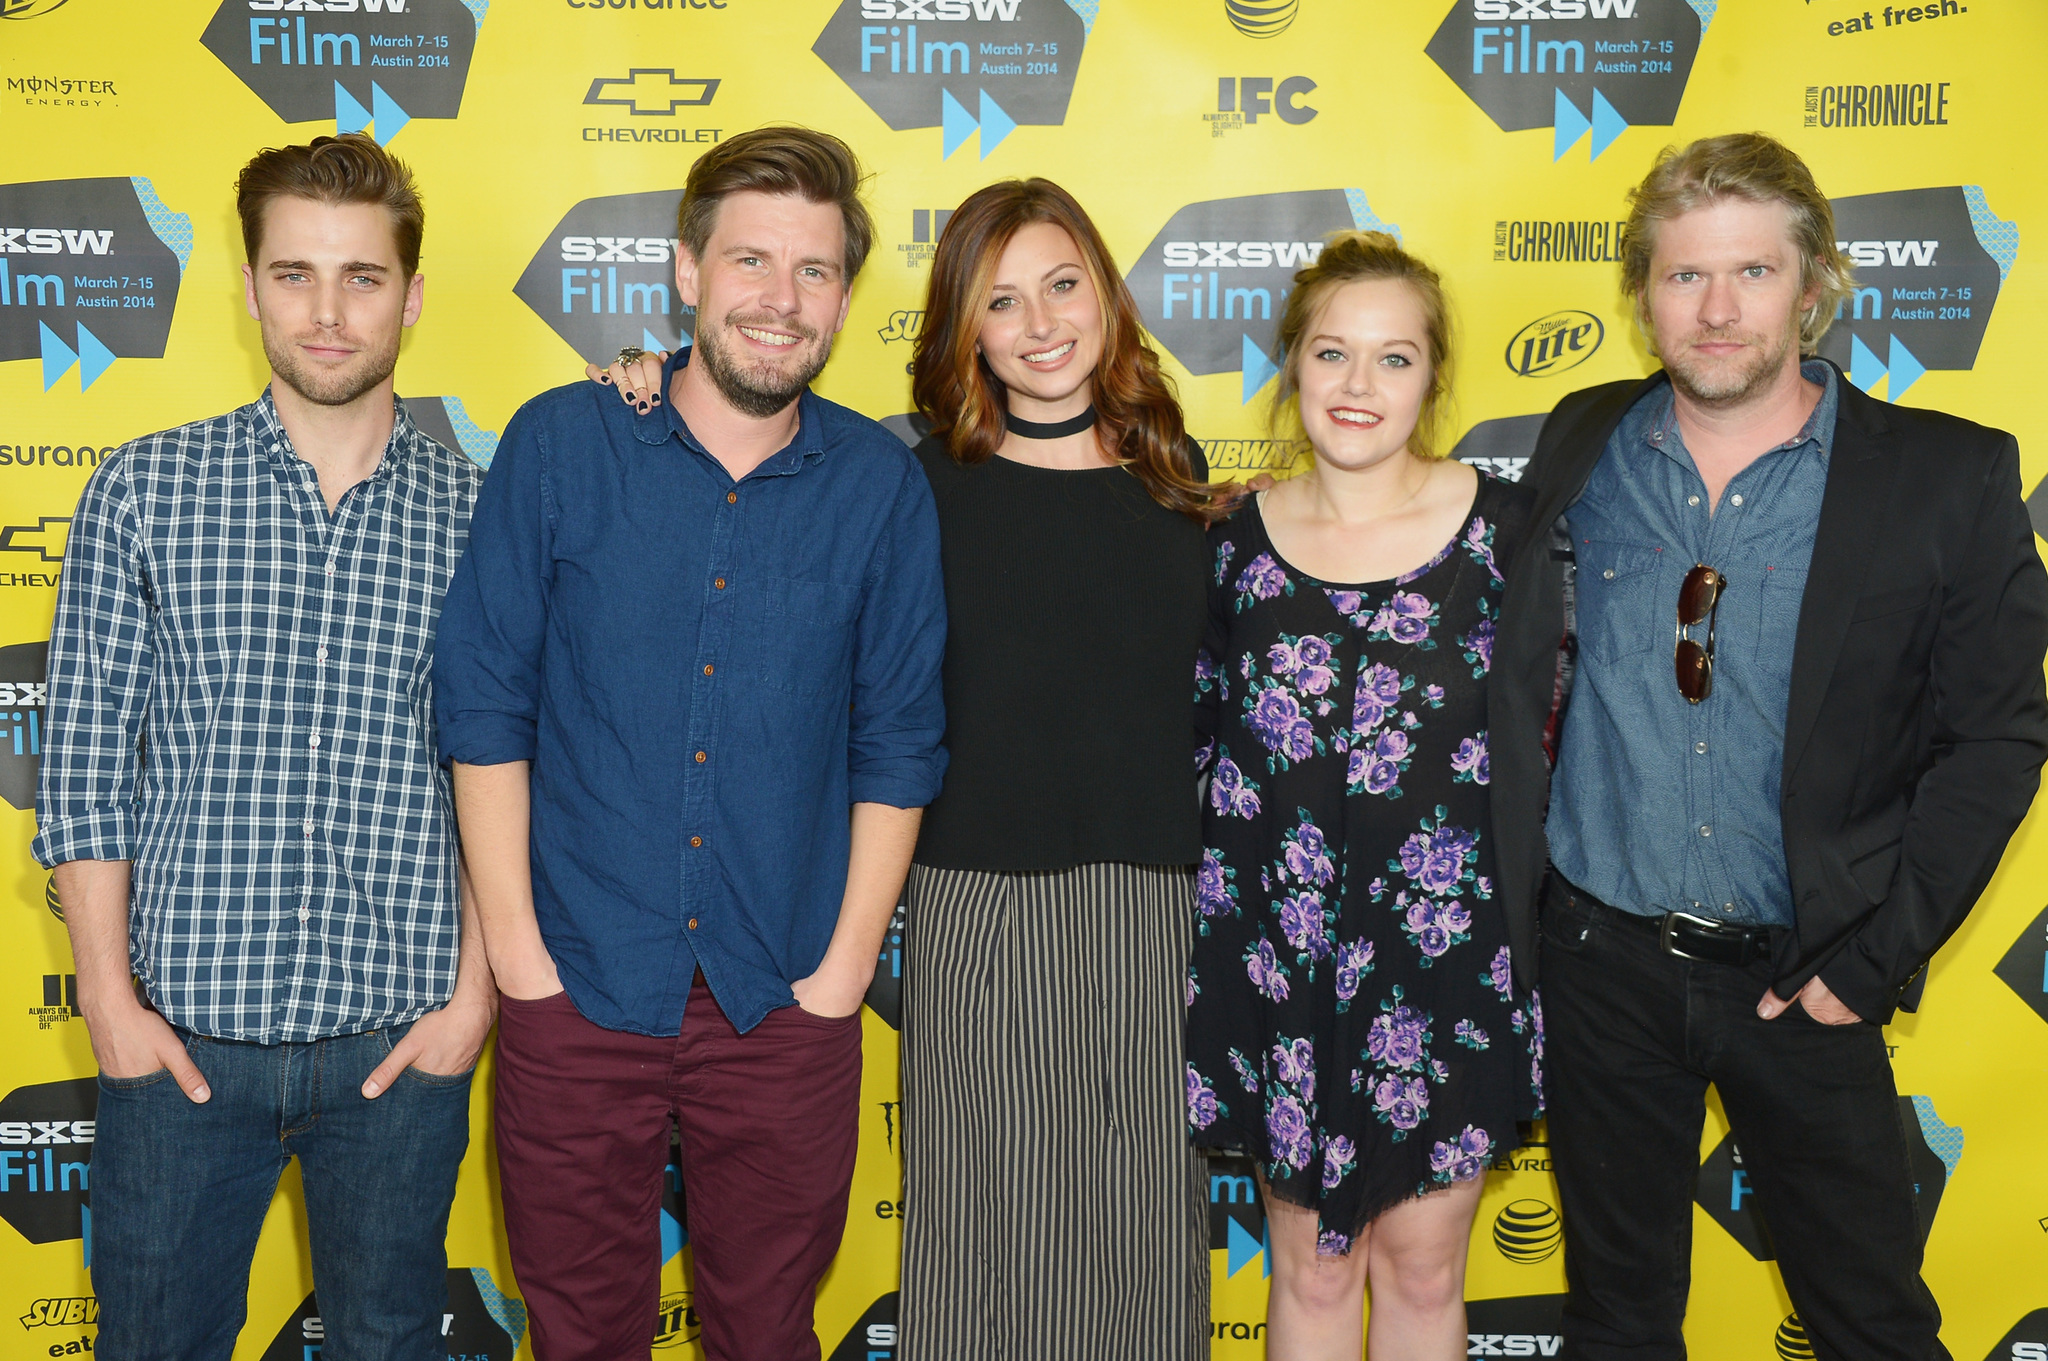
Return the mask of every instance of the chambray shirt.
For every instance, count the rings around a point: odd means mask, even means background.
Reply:
[[[1566,519],[1576,552],[1579,658],[1547,824],[1552,862],[1567,879],[1618,908],[1652,916],[1675,910],[1735,923],[1789,926],[1795,922],[1779,812],[1784,734],[1795,637],[1821,507],[1839,399],[1833,368],[1809,359],[1801,373],[1826,391],[1802,431],[1732,478],[1712,514],[1705,486],[1683,444],[1668,383],[1647,392],[1624,417]],[[1715,567],[1728,579],[1716,616],[1711,695],[1696,706],[1677,690],[1673,662],[1677,599],[1685,575],[1698,562]]]
[[[741,1032],[794,999],[791,984],[815,971],[832,936],[846,889],[852,802],[920,808],[937,793],[944,767],[941,668],[946,628],[934,497],[912,453],[877,423],[806,391],[794,440],[736,483],[665,403],[641,415],[611,388],[581,382],[532,399],[509,422],[478,502],[472,544],[451,585],[434,667],[443,757],[475,766],[531,760],[531,867],[537,925],[575,1007],[605,1029],[675,1036],[696,969]],[[686,346],[669,359],[666,379],[691,356]]]
[[[126,444],[89,479],[70,529],[50,645],[47,743],[41,760],[34,856],[46,867],[81,859],[132,861],[129,951],[153,1004],[172,1023],[217,1039],[301,1043],[405,1022],[447,1002],[455,982],[461,930],[449,781],[435,760],[430,668],[441,599],[463,549],[482,471],[419,432],[401,404],[379,467],[328,512],[314,468],[296,455],[269,394],[242,409]]]

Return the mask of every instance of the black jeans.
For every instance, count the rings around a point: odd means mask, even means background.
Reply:
[[[1694,1189],[1707,1085],[1716,1086],[1772,1237],[1786,1289],[1817,1355],[1824,1361],[1946,1361],[1935,1300],[1919,1276],[1922,1253],[1907,1142],[1881,1028],[1870,1023],[1823,1026],[1796,1004],[1774,1021],[1762,1021],[1755,1008],[1772,981],[1768,959],[1742,968],[1673,957],[1659,949],[1656,935],[1551,874],[1542,911],[1542,993],[1546,1024],[1551,1143],[1562,1204],[1567,1280],[1563,1356],[1578,1361],[1662,1361],[1687,1355],[1681,1331],[1689,1293]]]

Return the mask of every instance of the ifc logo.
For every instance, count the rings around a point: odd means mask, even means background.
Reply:
[[[1775,1332],[1775,1346],[1778,1357],[1783,1361],[1815,1361],[1816,1354],[1796,1313],[1787,1316]]]
[[[1496,1218],[1493,1231],[1494,1243],[1503,1256],[1519,1264],[1530,1265],[1544,1261],[1556,1253],[1562,1242],[1562,1229],[1558,1213],[1545,1202],[1533,1199],[1522,1199],[1509,1203]]]
[[[1226,15],[1237,32],[1248,37],[1261,39],[1276,36],[1290,26],[1298,13],[1300,0],[1225,0],[1224,7]]]

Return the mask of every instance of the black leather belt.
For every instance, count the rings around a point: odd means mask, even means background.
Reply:
[[[1676,912],[1659,915],[1644,915],[1612,907],[1582,890],[1552,871],[1555,888],[1591,906],[1606,907],[1614,920],[1655,936],[1660,950],[1677,957],[1742,967],[1772,954],[1774,928],[1763,926],[1744,926]]]

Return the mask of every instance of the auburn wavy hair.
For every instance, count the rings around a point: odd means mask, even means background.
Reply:
[[[1145,336],[1137,308],[1099,232],[1076,200],[1059,185],[1042,178],[996,182],[972,194],[951,214],[936,246],[925,313],[912,361],[914,403],[953,458],[964,465],[980,464],[995,454],[1005,437],[1006,388],[976,349],[1001,254],[1019,228],[1039,222],[1060,226],[1073,240],[1102,307],[1103,351],[1093,376],[1093,398],[1103,442],[1159,504],[1204,523],[1214,512],[1210,487],[1194,479],[1187,453],[1185,422],[1173,388]]]

